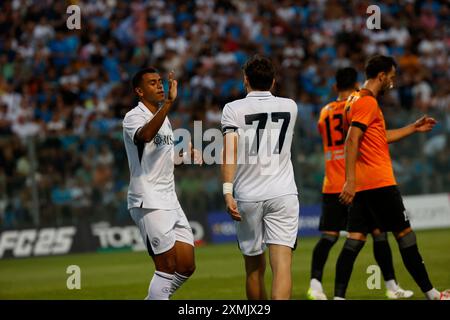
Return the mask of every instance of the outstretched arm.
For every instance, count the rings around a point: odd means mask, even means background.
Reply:
[[[171,72],[169,74],[169,91],[168,98],[165,102],[162,108],[159,109],[152,119],[136,132],[134,139],[136,143],[147,143],[151,141],[155,136],[161,127],[177,95],[177,81],[173,79],[175,73]]]
[[[398,141],[408,136],[417,132],[426,132],[431,131],[434,126],[437,122],[434,118],[423,116],[415,122],[404,127],[398,129],[386,130],[387,143],[390,143]]]

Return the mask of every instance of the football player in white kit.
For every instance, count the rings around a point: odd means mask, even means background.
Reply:
[[[236,224],[239,247],[244,257],[246,272],[246,291],[248,299],[267,299],[264,281],[266,261],[264,252],[267,245],[269,251],[269,260],[273,275],[271,299],[290,299],[292,286],[291,273],[292,252],[296,246],[299,217],[299,207],[298,194],[291,159],[291,146],[297,114],[297,105],[293,100],[274,96],[270,92],[275,82],[275,71],[270,59],[260,56],[254,56],[247,61],[244,67],[244,84],[248,93],[245,98],[231,102],[225,105],[222,116],[222,129],[224,137],[223,163],[222,167],[223,191],[228,212]]]
[[[154,262],[156,270],[150,283],[146,299],[153,300],[168,300],[173,293],[191,276],[195,269],[193,233],[186,217],[178,201],[175,191],[174,174],[174,143],[173,132],[167,115],[177,95],[177,81],[173,79],[173,71],[169,75],[169,92],[166,100],[162,80],[157,70],[153,68],[147,68],[136,73],[132,80],[132,86],[140,101],[137,106],[127,113],[123,121],[123,136],[130,169],[130,183],[128,193],[128,207],[132,218],[138,227],[148,251]],[[200,162],[196,153],[195,162]]]

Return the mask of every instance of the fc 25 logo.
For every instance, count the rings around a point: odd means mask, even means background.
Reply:
[[[23,257],[47,255],[51,255],[64,254],[69,252],[72,246],[74,236],[76,232],[76,228],[73,226],[68,227],[52,228],[18,230],[13,230],[5,231],[0,234],[0,259],[9,251],[13,257]]]

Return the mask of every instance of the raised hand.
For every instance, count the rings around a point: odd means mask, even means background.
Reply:
[[[169,85],[168,100],[173,101],[176,99],[177,95],[177,80],[174,80],[174,71],[170,71],[172,72],[169,72]]]

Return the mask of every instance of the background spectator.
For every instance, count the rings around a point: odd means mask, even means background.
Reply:
[[[68,1],[1,1],[0,10],[0,227],[11,227],[32,223],[32,188],[38,188],[41,223],[62,223],[66,220],[107,218],[126,222],[126,200],[127,166],[122,140],[121,122],[126,112],[137,103],[129,84],[132,75],[142,67],[153,65],[164,73],[174,69],[180,84],[178,97],[171,116],[173,127],[193,128],[193,120],[204,120],[203,128],[219,126],[221,110],[226,102],[245,96],[241,67],[246,59],[256,53],[270,55],[278,69],[277,82],[274,93],[292,98],[298,103],[299,115],[293,150],[295,171],[303,204],[319,203],[323,164],[320,138],[315,127],[320,108],[336,96],[332,89],[336,68],[354,65],[360,72],[359,79],[363,80],[364,62],[369,54],[378,53],[393,55],[399,63],[397,87],[383,98],[387,127],[400,127],[426,112],[438,119],[439,124],[431,134],[412,138],[391,147],[400,186],[406,194],[450,191],[450,112],[449,2],[444,0],[408,1],[376,1],[381,9],[382,30],[367,30],[366,23],[368,2],[352,0],[306,1],[289,0],[231,1],[214,0],[166,1],[154,0],[138,1],[84,0],[75,2],[81,7],[82,21],[81,30],[67,30],[66,25]],[[178,168],[178,190],[187,213],[222,209],[218,166],[204,166],[200,168]]]

